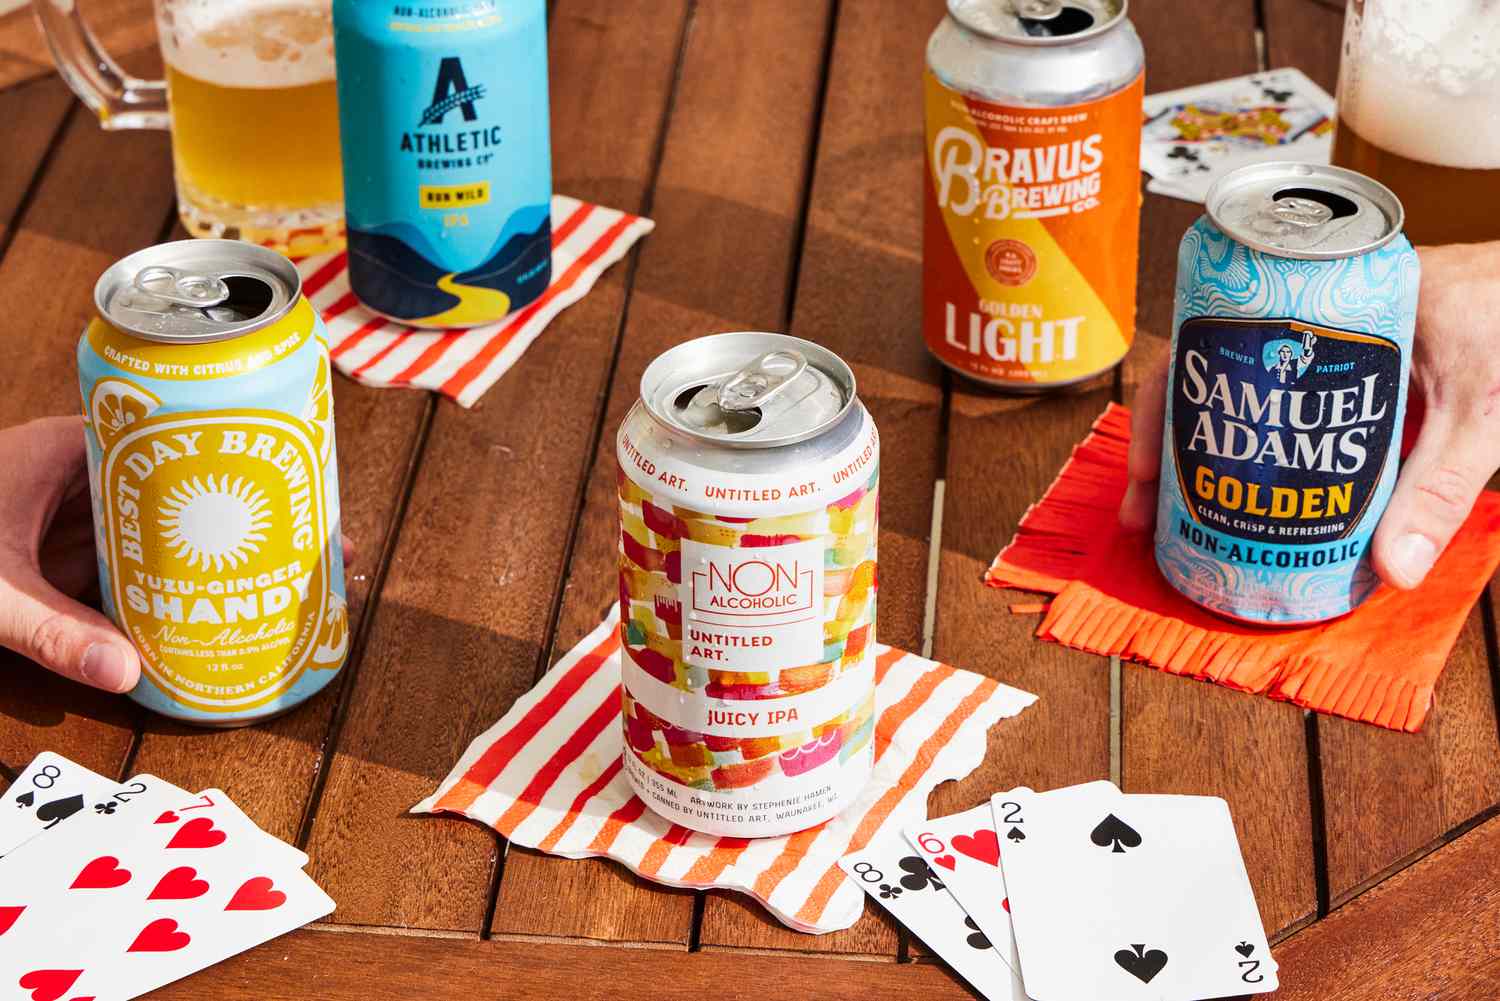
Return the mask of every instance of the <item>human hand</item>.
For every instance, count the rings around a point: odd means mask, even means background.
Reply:
[[[1404,461],[1395,491],[1372,542],[1372,563],[1384,582],[1405,590],[1419,585],[1467,516],[1482,489],[1500,465],[1500,242],[1484,244],[1418,248],[1422,271],[1412,369],[1411,406],[1424,406],[1424,418],[1414,446]],[[1133,405],[1128,487],[1118,514],[1123,525],[1133,529],[1149,529],[1155,517],[1166,384],[1165,361],[1142,380]]]
[[[82,419],[76,416],[44,418],[0,431],[0,643],[61,675],[114,693],[129,691],[139,679],[140,661],[134,647],[103,614],[75,600],[98,583]]]

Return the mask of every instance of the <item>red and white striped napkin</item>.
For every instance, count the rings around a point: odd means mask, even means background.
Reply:
[[[750,894],[787,925],[804,932],[825,933],[852,926],[863,910],[863,894],[836,865],[841,856],[864,847],[883,830],[907,828],[926,819],[927,794],[940,782],[964,777],[983,761],[989,727],[1029,706],[1037,697],[973,673],[877,644],[876,764],[869,785],[847,812],[819,827],[788,836],[762,839],[724,838],[695,833],[658,817],[633,794],[622,771],[620,648],[617,611],[613,613],[560,661],[502,719],[474,740],[435,793],[412,809],[419,813],[456,813],[487,824],[516,844],[571,858],[608,856],[648,879],[676,886],[731,889]]]
[[[380,387],[415,387],[440,392],[469,408],[512,366],[559,312],[584,296],[607,268],[624,256],[635,242],[654,228],[653,220],[560,195],[552,196],[552,275],[549,287],[536,301],[501,321],[472,328],[423,331],[377,315],[360,304],[349,289],[346,253],[318,255],[297,261],[305,293],[328,325],[332,363],[340,372],[364,384]]]

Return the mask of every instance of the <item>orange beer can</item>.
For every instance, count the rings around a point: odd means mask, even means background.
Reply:
[[[948,0],[948,13],[929,39],[925,80],[925,155],[923,281],[923,325],[926,344],[939,361],[966,377],[1011,391],[1040,391],[1086,380],[1119,364],[1133,340],[1139,215],[1139,159],[1144,71],[1144,50],[1126,14],[1125,0]]]

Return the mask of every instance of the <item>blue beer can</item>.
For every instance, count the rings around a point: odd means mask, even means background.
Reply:
[[[351,291],[370,309],[412,326],[440,328],[472,326],[497,320],[536,300],[547,289],[551,272],[551,178],[545,8],[543,0],[454,0],[441,4],[413,4],[366,0],[334,0],[333,11]]]
[[[1418,257],[1401,231],[1404,209],[1390,189],[1349,169],[1297,163],[1269,162],[1242,167],[1223,176],[1208,193],[1205,215],[1189,228],[1180,244],[1155,543],[1157,564],[1174,588],[1209,611],[1252,624],[1315,623],[1345,614],[1366,600],[1380,583],[1369,561],[1369,544],[1396,482],[1420,278]]]

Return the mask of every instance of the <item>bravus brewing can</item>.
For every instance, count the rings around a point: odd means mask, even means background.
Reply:
[[[442,4],[391,3],[386,0],[334,0],[333,12],[351,290],[371,310],[413,326],[442,328],[471,326],[497,320],[536,300],[548,286],[551,270],[551,181],[545,7],[543,0],[455,0]]]
[[[1366,550],[1396,482],[1419,282],[1418,258],[1401,231],[1403,208],[1391,190],[1351,170],[1303,164],[1265,163],[1241,168],[1223,176],[1207,194],[1207,213],[1187,231],[1180,246],[1156,536],[1156,560],[1167,580],[1190,599],[1217,613],[1253,623],[1305,623],[1340,616],[1363,602],[1378,584]]]
[[[659,814],[688,828],[721,836],[756,837],[789,833],[826,821],[850,804],[870,777],[873,759],[879,435],[857,395],[852,371],[838,356],[808,341],[771,333],[727,333],[682,343],[656,359],[643,374],[640,397],[619,430],[620,596],[626,774],[636,793]]]
[[[158,713],[203,725],[237,727],[286,711],[325,687],[345,663],[349,639],[340,536],[338,480],[328,343],[322,322],[301,293],[298,272],[285,258],[263,247],[228,240],[190,240],[151,247],[124,258],[105,271],[95,288],[96,311],[77,348],[103,608],[141,653],[142,678],[130,697]]]
[[[929,38],[925,78],[926,174],[924,186],[923,323],[926,345],[943,364],[972,379],[1014,391],[1042,390],[1084,380],[1117,365],[1133,341],[1140,197],[1139,170],[1144,58],[1140,41],[1125,14],[1125,0],[948,0],[948,14]]]

